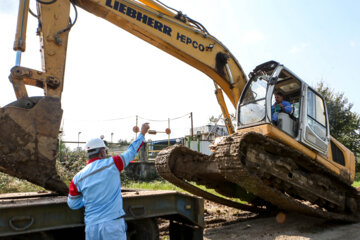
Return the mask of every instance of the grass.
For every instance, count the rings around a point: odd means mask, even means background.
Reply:
[[[30,183],[24,180],[21,180],[3,173],[0,173],[0,193],[21,192],[30,192],[43,191],[44,189],[36,185]],[[156,180],[150,182],[130,181],[126,181],[122,183],[123,187],[128,188],[142,189],[157,190],[169,190],[181,192],[188,193],[188,192],[166,181]],[[223,196],[212,189],[207,189],[205,186],[193,184],[197,187],[203,190],[211,193],[218,196],[223,197]],[[351,185],[354,187],[360,187],[360,172],[356,173],[354,183]],[[65,180],[66,184],[68,184],[70,180]]]
[[[25,192],[33,192],[44,191],[45,189],[36,185],[33,184],[27,181],[16,178],[3,173],[0,173],[0,194],[3,193]]]
[[[351,185],[354,187],[360,187],[360,172],[357,172],[355,175],[354,183]]]
[[[145,182],[139,182],[135,181],[129,182],[124,185],[123,186],[127,188],[144,189],[155,190],[171,190],[185,193],[189,193],[188,192],[168,182],[164,181],[156,180],[157,181]],[[211,189],[207,189],[206,187],[192,183],[192,184],[201,189],[205,191],[209,192],[218,196],[223,196],[217,193],[215,190]]]
[[[144,182],[130,181],[124,184],[123,183],[123,187],[128,188],[140,189],[155,190],[171,190],[189,194],[194,195],[170,183],[165,181],[156,180],[154,181],[148,182]],[[195,184],[196,183],[190,183],[193,185],[205,191],[220,197],[224,198],[229,199],[229,198],[218,193],[213,189],[209,189],[204,186]],[[241,203],[245,204],[247,203],[238,199],[231,199],[230,200]]]
[[[172,184],[168,182],[156,180],[156,181],[147,182],[133,181],[128,181],[124,184],[121,185],[126,188],[142,189],[157,190],[170,190],[182,192],[186,192],[183,189],[179,188]]]

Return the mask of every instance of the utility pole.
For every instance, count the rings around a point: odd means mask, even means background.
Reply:
[[[193,137],[193,114],[191,111],[190,115],[191,121],[191,137]]]
[[[138,115],[136,115],[136,128],[138,125]],[[137,139],[137,132],[134,134],[136,134],[135,139]]]
[[[170,146],[170,132],[168,135],[168,146]],[[168,129],[170,129],[170,118],[168,118]]]
[[[80,143],[79,139],[81,132],[78,132],[78,151],[79,149],[79,143]]]

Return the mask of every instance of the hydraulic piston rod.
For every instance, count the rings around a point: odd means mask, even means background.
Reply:
[[[15,66],[20,66],[21,62],[21,53],[25,51],[26,45],[26,33],[28,16],[29,8],[29,0],[20,0],[19,3],[19,8],[16,33],[13,49],[16,51],[16,59]],[[14,79],[10,79],[10,81],[12,81],[14,89],[17,99],[20,99],[28,96],[27,93],[24,82],[22,80]]]
[[[17,27],[15,39],[13,49],[18,52],[16,52],[16,61],[15,66],[20,66],[21,60],[21,52],[24,52],[26,47],[26,37],[27,23],[29,8],[29,0],[20,0],[19,3],[19,10],[18,14]]]

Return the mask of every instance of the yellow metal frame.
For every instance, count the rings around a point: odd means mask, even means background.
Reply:
[[[282,143],[294,149],[295,149],[321,164],[336,174],[340,176],[345,180],[349,182],[353,182],[355,177],[355,161],[354,154],[350,151],[346,149],[343,145],[333,138],[330,139],[339,147],[343,153],[345,161],[345,167],[333,161],[331,150],[331,145],[329,147],[327,155],[323,155],[315,151],[310,149],[297,141],[295,139],[271,124],[261,124],[253,127],[238,129],[237,132],[256,132],[269,137]]]
[[[61,94],[63,89],[63,81],[65,68],[66,54],[68,38],[68,32],[60,33],[61,43],[56,39],[56,33],[68,27],[69,23],[70,1],[64,0],[59,0],[51,4],[37,4],[39,12],[39,20],[41,24],[39,27],[42,61],[42,71],[17,66],[12,69],[9,77],[11,82],[12,82],[17,99],[28,97],[25,85],[29,85],[39,87],[44,89],[45,96],[49,96],[61,98]],[[14,46],[15,50],[25,51],[25,35],[20,32],[26,30],[27,14],[22,13],[24,9],[28,9],[29,0],[20,0],[19,14],[17,28],[16,38]]]
[[[226,47],[214,37],[189,21],[181,21],[175,18],[175,12],[151,0],[141,0],[140,2],[131,0],[73,0],[74,4],[93,14],[110,22],[190,65],[208,75],[219,88],[215,91],[230,134],[234,132],[229,113],[224,100],[222,92],[226,94],[235,109],[247,79],[239,63]],[[17,99],[27,97],[26,85],[36,86],[44,89],[45,95],[60,98],[63,91],[68,32],[61,33],[58,38],[58,32],[69,26],[70,0],[58,0],[51,4],[38,4],[40,27],[39,32],[40,36],[43,70],[39,71],[17,66],[11,70],[10,80],[13,84]],[[16,49],[25,50],[25,40],[18,23]],[[23,5],[20,10],[27,12],[29,0],[19,0]],[[22,14],[21,21],[26,23],[28,17]],[[220,65],[218,55],[225,59]]]

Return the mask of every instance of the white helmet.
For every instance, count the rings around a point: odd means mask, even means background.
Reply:
[[[104,142],[104,141],[99,138],[96,138],[89,140],[85,146],[85,149],[87,152],[94,149],[102,148],[106,148],[106,146]]]

